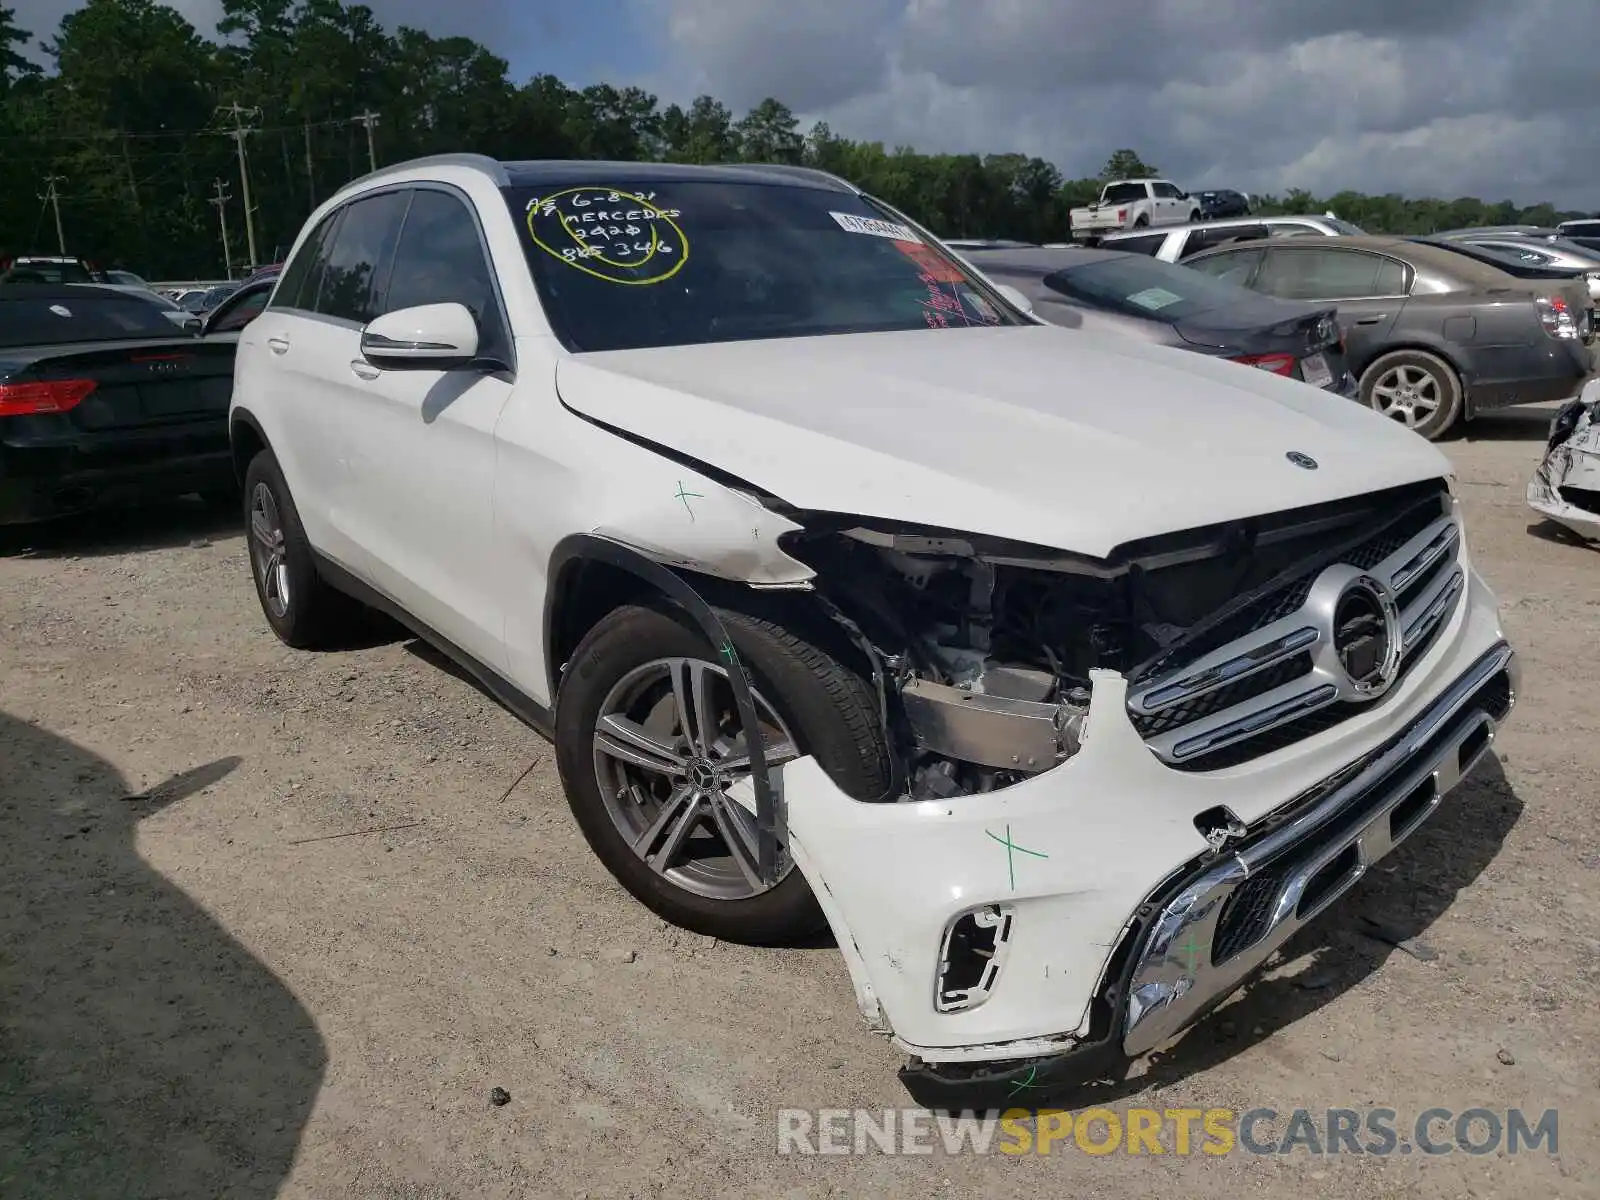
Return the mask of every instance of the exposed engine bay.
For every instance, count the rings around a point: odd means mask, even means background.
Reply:
[[[1226,627],[1294,579],[1318,568],[1407,509],[1448,506],[1447,484],[1436,481],[1129,545],[1113,560],[1105,561],[942,531],[883,526],[807,514],[804,531],[786,540],[786,550],[816,570],[815,589],[881,669],[886,724],[906,771],[898,799],[922,800],[993,791],[1049,769],[1076,753],[1084,735],[1094,669],[1117,671],[1132,679],[1166,670],[1203,652],[1210,633]]]

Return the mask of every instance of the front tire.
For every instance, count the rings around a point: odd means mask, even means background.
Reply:
[[[825,921],[804,877],[786,853],[780,854],[778,883],[767,885],[755,871],[755,817],[727,792],[749,778],[748,754],[723,664],[700,630],[681,608],[662,602],[613,610],[584,638],[562,678],[556,710],[556,756],[570,807],[593,851],[630,893],[662,918],[695,932],[740,944],[784,946],[818,932]],[[763,618],[729,610],[717,610],[750,679],[769,767],[811,753],[838,786],[857,799],[879,800],[889,788],[891,759],[880,728],[875,691],[815,639]]]
[[[1444,359],[1425,351],[1407,349],[1382,355],[1366,368],[1361,377],[1360,398],[1368,407],[1405,425],[1431,441],[1438,441],[1455,426],[1462,410],[1463,390],[1459,375]]]
[[[316,570],[315,558],[279,466],[270,450],[262,450],[252,459],[246,471],[243,488],[243,506],[249,555],[257,596],[270,627],[285,644],[298,649],[318,649],[338,644],[351,628],[361,606],[327,585]]]

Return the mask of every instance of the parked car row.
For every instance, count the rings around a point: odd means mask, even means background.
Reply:
[[[1566,399],[1576,394],[1594,368],[1595,312],[1600,266],[1555,243],[1536,260],[1511,250],[1511,235],[1456,231],[1443,238],[1373,238],[1332,217],[1275,217],[1215,222],[1105,237],[1097,250],[973,251],[971,261],[1024,292],[1040,316],[1055,323],[1138,336],[1243,361],[1340,391],[1433,440],[1480,413],[1511,405]],[[1307,320],[1336,313],[1339,351],[1307,344],[1291,322],[1296,311]],[[1121,261],[1136,254],[1182,265],[1160,274]],[[1262,351],[1260,329],[1270,325],[1293,344]],[[1274,299],[1282,309],[1250,308],[1242,298],[1252,293]],[[1087,286],[1101,275],[1127,287],[1101,291]],[[1194,275],[1209,275],[1212,288],[1201,289]]]

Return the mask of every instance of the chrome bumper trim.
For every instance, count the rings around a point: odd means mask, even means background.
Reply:
[[[1418,828],[1451,789],[1475,767],[1492,742],[1498,718],[1482,709],[1467,711],[1478,691],[1504,671],[1509,680],[1508,714],[1520,683],[1520,667],[1512,647],[1502,642],[1483,656],[1389,743],[1339,773],[1328,793],[1260,839],[1206,869],[1162,908],[1137,956],[1126,995],[1123,1049],[1130,1057],[1146,1053],[1171,1039],[1239,986],[1277,948],[1360,879],[1367,869]],[[1284,869],[1261,934],[1220,963],[1212,957],[1225,904],[1238,887],[1279,860],[1314,843],[1317,850]],[[1349,860],[1329,880],[1318,877],[1342,858]],[[1409,801],[1403,822],[1396,826],[1393,814]],[[1423,756],[1432,741],[1447,731],[1450,735]]]

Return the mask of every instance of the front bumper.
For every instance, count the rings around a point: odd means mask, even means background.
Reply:
[[[1225,998],[1287,938],[1356,882],[1371,864],[1414,830],[1483,753],[1514,699],[1517,665],[1499,625],[1493,593],[1471,570],[1465,599],[1424,659],[1381,704],[1319,735],[1241,766],[1208,772],[1176,772],[1157,761],[1126,717],[1126,682],[1113,672],[1096,672],[1087,730],[1080,752],[1056,769],[997,792],[942,801],[863,805],[842,794],[810,757],[786,765],[780,773],[792,854],[811,884],[842,948],[863,1014],[913,1057],[905,1081],[927,1103],[1004,1101],[1020,1077],[1034,1086],[1096,1078],[1173,1037]],[[1002,936],[974,1003],[949,1003],[950,930],[976,912],[999,915]],[[1219,852],[1202,836],[1195,818],[1222,806],[1238,817],[1247,830],[1245,840]]]

